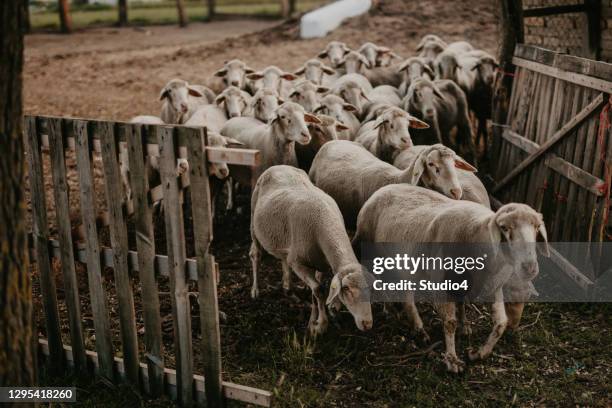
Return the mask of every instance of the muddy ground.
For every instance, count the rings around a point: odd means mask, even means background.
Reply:
[[[375,305],[375,329],[366,333],[357,331],[347,311],[333,321],[327,334],[314,341],[305,336],[310,297],[309,292],[299,288],[287,297],[280,288],[280,264],[266,257],[260,277],[260,297],[253,301],[249,295],[250,283],[248,197],[239,197],[240,213],[220,214],[215,223],[214,253],[221,269],[220,308],[228,315],[221,328],[225,380],[270,390],[275,394],[276,406],[296,407],[307,406],[330,407],[478,406],[514,404],[520,406],[610,406],[612,390],[609,380],[612,373],[612,311],[608,305],[532,305],[527,308],[521,331],[503,337],[490,360],[468,365],[467,373],[457,376],[446,373],[441,360],[441,326],[431,308],[424,307],[424,319],[432,338],[432,344],[420,345],[408,330],[406,320],[395,313],[385,314]],[[230,58],[241,58],[257,69],[273,63],[291,71],[319,52],[332,39],[342,40],[355,47],[368,40],[391,47],[402,56],[411,56],[422,34],[435,33],[448,40],[467,40],[488,51],[495,52],[498,41],[494,0],[454,1],[441,0],[419,1],[380,0],[369,14],[350,20],[324,39],[299,40],[296,21],[276,25],[267,21],[235,21],[191,25],[187,30],[171,27],[96,29],[67,36],[44,34],[29,35],[27,39],[25,77],[25,113],[123,120],[137,114],[157,114],[159,110],[158,91],[171,78],[180,77],[194,83],[211,83],[211,74]],[[459,339],[459,353],[484,341],[490,326],[486,309],[472,306],[467,313],[476,324],[474,334]],[[167,279],[160,279],[166,366],[174,366],[173,338]],[[87,346],[95,348],[85,268],[77,265]],[[113,274],[110,269],[103,272],[113,329],[113,340],[120,356],[120,340]],[[68,156],[71,208],[75,221],[80,216],[74,159]],[[192,314],[196,370],[201,372],[202,362],[198,349],[199,327],[197,305],[194,297]],[[139,285],[135,279],[135,296],[139,334],[142,341],[142,320]],[[104,207],[100,162],[96,163],[98,205]],[[66,318],[61,276],[57,276],[61,315]],[[50,222],[54,222],[50,174],[47,179]],[[161,237],[157,240],[158,252],[166,252]],[[62,328],[67,343],[68,327]],[[103,243],[109,237],[102,231]]]

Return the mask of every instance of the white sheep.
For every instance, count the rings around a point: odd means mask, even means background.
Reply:
[[[338,138],[344,140],[353,140],[357,133],[361,125],[357,115],[358,111],[356,107],[335,94],[328,94],[321,98],[319,102],[319,106],[314,112],[318,114],[320,113],[330,116],[348,128],[338,133]]]
[[[339,301],[344,304],[353,316],[358,330],[369,330],[373,323],[371,307],[368,296],[369,285],[364,271],[353,251],[342,221],[342,216],[335,202],[322,191],[314,186],[302,170],[286,166],[273,166],[265,171],[257,181],[251,200],[251,231],[252,243],[249,255],[252,262],[253,278],[252,297],[258,297],[258,268],[263,250],[281,261],[283,270],[283,283],[287,284],[291,269],[312,291],[313,300],[308,328],[312,335],[322,334],[327,329],[328,323],[325,304],[334,305]],[[329,294],[325,303],[320,282],[317,276],[318,272],[329,272],[333,274]]]
[[[244,90],[247,90],[247,84],[246,75],[256,72],[242,61],[237,59],[233,59],[224,63],[223,67],[214,73],[214,76],[222,78],[225,86],[234,86]]]
[[[369,100],[367,96],[374,89],[366,78],[359,74],[346,74],[336,80],[330,89],[330,93],[334,94],[340,97],[357,108],[357,115],[361,115],[363,106]]]
[[[160,101],[163,102],[160,116],[163,122],[170,124],[182,124],[187,121],[199,106],[211,103],[202,91],[203,87],[191,85],[186,81],[179,79],[173,79],[164,86],[160,93]]]
[[[245,115],[246,116],[251,116],[267,124],[274,117],[274,113],[280,104],[284,103],[284,100],[280,98],[277,91],[266,88],[262,88],[253,95],[249,109]]]
[[[418,57],[422,58],[428,65],[433,68],[433,64],[438,55],[446,49],[448,45],[444,41],[430,37],[426,40],[422,40],[421,44],[417,47],[417,51],[419,52]]]
[[[129,123],[145,124],[150,125],[162,125],[166,124],[160,117],[151,115],[140,115],[130,119]]]
[[[295,147],[298,164],[298,167],[307,172],[310,170],[314,158],[322,146],[327,142],[338,139],[338,133],[349,129],[341,123],[340,123],[332,117],[325,115],[317,115],[317,117],[321,122],[321,124],[309,123],[308,127],[311,137],[311,141],[306,145],[296,144]]]
[[[355,139],[356,142],[362,144],[364,147],[381,160],[391,163],[395,155],[399,151],[411,147],[413,144],[410,134],[409,127],[422,129],[430,127],[424,122],[412,116],[403,110],[397,107],[391,107],[386,109],[374,120],[364,123],[359,130]]]
[[[214,99],[216,104],[223,107],[225,113],[228,118],[244,116],[250,107],[252,98],[249,93],[234,86],[229,86]]]
[[[368,69],[372,67],[370,63],[366,57],[360,53],[356,51],[350,51],[344,55],[341,61],[337,64],[336,69],[343,74],[358,74],[363,73],[364,69]]]
[[[337,68],[343,59],[345,54],[351,51],[351,50],[345,43],[337,41],[330,41],[324,50],[318,54],[318,57],[322,59],[329,58],[331,64],[333,68]]]
[[[287,98],[289,86],[285,81],[292,81],[298,78],[296,75],[286,72],[275,66],[269,66],[262,70],[263,71],[247,74],[248,79],[254,82],[251,89],[252,89],[253,93],[263,88],[267,88],[276,90],[282,98]]]
[[[305,79],[310,81],[317,85],[326,85],[330,83],[335,79],[337,79],[337,75],[335,69],[329,67],[322,62],[316,59],[311,59],[306,61],[303,66],[293,73],[299,76],[304,75]]]
[[[358,52],[365,56],[369,63],[371,68],[378,67],[385,67],[391,65],[391,60],[401,58],[389,48],[384,46],[380,46],[375,44],[371,42],[365,42],[358,50]]]
[[[370,102],[375,102],[384,103],[395,106],[401,106],[401,99],[399,91],[396,87],[389,85],[379,85],[374,88],[367,96]]]
[[[353,244],[357,246],[361,242],[428,243],[447,243],[482,244],[491,249],[487,251],[486,272],[473,276],[472,283],[482,289],[480,295],[484,297],[493,296],[492,310],[493,328],[487,340],[478,350],[468,352],[471,360],[484,359],[489,355],[506,328],[507,320],[503,302],[503,286],[510,279],[519,279],[526,282],[533,280],[539,272],[535,244],[538,233],[546,241],[546,230],[540,214],[524,204],[508,204],[494,212],[480,204],[461,200],[452,200],[434,191],[410,185],[394,185],[381,188],[365,203],[359,215]],[[446,348],[444,359],[448,370],[455,373],[464,370],[465,363],[457,357],[455,346],[455,335],[457,324],[456,305],[453,301],[434,302],[434,306],[443,323]],[[416,330],[424,334],[423,324],[414,303],[414,292],[408,291],[405,305]],[[503,241],[504,248],[498,248]]]
[[[289,99],[294,102],[299,104],[308,112],[313,112],[319,105],[320,95],[328,92],[330,88],[319,86],[308,80],[301,80],[294,84],[289,94]]]
[[[402,81],[399,87],[399,92],[401,96],[405,96],[411,83],[416,79],[423,78],[432,80],[435,76],[434,72],[430,66],[423,58],[417,57],[412,57],[405,60],[399,65],[398,69],[403,75]]]
[[[214,105],[206,105],[197,109],[191,117],[185,124],[185,126],[196,127],[206,127],[211,131],[219,133],[224,125],[228,120],[228,118],[225,112],[221,107]]]

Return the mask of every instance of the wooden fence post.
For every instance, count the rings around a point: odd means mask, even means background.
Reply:
[[[176,0],[177,9],[179,26],[181,27],[185,27],[188,25],[188,21],[186,16],[184,4],[183,0]]]
[[[282,18],[286,19],[290,17],[290,9],[289,0],[280,0],[280,4],[281,14]]]
[[[59,0],[58,6],[60,21],[60,26],[61,32],[66,33],[70,33],[72,30],[72,21],[70,13],[70,8],[68,0]]]
[[[208,15],[208,19],[209,21],[216,17],[216,0],[207,0]]]
[[[127,0],[118,0],[118,25],[121,26],[127,26],[128,24],[128,13]]]

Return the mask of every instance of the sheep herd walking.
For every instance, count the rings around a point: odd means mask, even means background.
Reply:
[[[464,41],[447,43],[434,34],[423,37],[414,56],[404,60],[389,48],[368,42],[355,51],[340,41],[331,41],[324,50],[293,73],[271,66],[257,72],[238,59],[228,61],[214,75],[222,80],[225,88],[218,95],[209,88],[174,78],[161,90],[162,115],[133,117],[133,123],[159,124],[163,123],[207,127],[210,145],[243,147],[260,150],[261,164],[255,171],[251,202],[251,226],[252,298],[257,298],[260,256],[265,252],[282,261],[283,289],[290,290],[292,272],[312,290],[312,308],[308,328],[312,335],[324,333],[328,326],[327,309],[348,308],[359,330],[375,328],[369,297],[371,275],[360,263],[353,249],[363,242],[432,243],[438,242],[508,244],[508,250],[497,251],[492,262],[495,278],[483,277],[491,282],[493,328],[482,347],[468,352],[469,360],[486,359],[507,327],[518,327],[524,304],[503,302],[507,290],[528,294],[534,290],[531,281],[539,274],[536,250],[513,250],[546,238],[542,215],[524,204],[510,203],[492,212],[486,189],[474,172],[481,140],[487,145],[487,121],[491,115],[491,98],[497,64],[494,57]],[[443,322],[445,345],[444,360],[449,371],[460,372],[466,367],[455,350],[455,333],[459,323],[466,327],[464,305],[446,301],[433,304]],[[226,182],[229,203],[236,183],[251,187],[251,181],[229,173],[227,165],[211,163],[210,175]],[[424,338],[428,338],[413,297],[408,296],[403,304],[413,328]],[[130,190],[125,159],[120,163],[128,200]],[[187,172],[189,165],[184,157],[177,162],[177,174]],[[470,111],[476,120],[476,138],[471,130]],[[355,231],[351,242],[348,231]]]

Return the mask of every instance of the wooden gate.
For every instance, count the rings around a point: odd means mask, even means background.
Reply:
[[[493,195],[501,202],[525,202],[543,213],[551,242],[602,242],[608,240],[612,151],[610,120],[610,95],[612,91],[612,64],[561,54],[537,47],[518,45],[512,62],[516,67],[506,125],[496,125],[492,157]],[[552,259],[581,286],[588,287],[596,276],[586,276],[555,252]]]
[[[206,400],[209,407],[223,406],[225,398],[266,406],[272,402],[269,392],[222,381],[220,333],[216,281],[216,264],[209,250],[212,238],[211,198],[208,169],[208,161],[253,166],[258,165],[258,151],[208,147],[205,130],[175,126],[149,126],[112,122],[29,116],[24,119],[29,170],[33,249],[39,277],[46,325],[46,339],[40,339],[40,346],[52,372],[58,373],[71,366],[78,372],[94,372],[112,381],[124,380],[152,396],[167,394],[186,406]],[[175,370],[165,367],[158,287],[160,275],[169,277],[174,344]],[[88,287],[95,338],[95,351],[87,349],[83,334],[81,297],[75,266],[78,262],[86,266]],[[203,367],[194,367],[189,284],[197,283]],[[104,268],[112,268],[114,277],[112,289],[117,299],[121,352],[121,359],[113,346],[109,313],[108,286],[104,284]],[[128,220],[118,158],[121,146],[127,147],[134,214],[129,218],[134,234],[128,234]],[[161,255],[156,252],[152,210],[153,201],[163,197],[166,254]],[[84,242],[73,242],[69,191],[78,182],[80,209],[77,214],[84,228]],[[104,196],[111,247],[101,246],[96,199]],[[161,186],[153,187],[148,185],[147,166],[150,150],[159,154]],[[56,270],[51,263],[54,257],[60,262],[67,317],[63,321],[58,309]],[[186,258],[184,219],[188,215],[192,218],[194,258]],[[136,280],[140,286],[144,335],[138,338],[135,308]],[[186,149],[190,170],[188,175],[177,178],[176,163],[179,149]],[[96,191],[96,175],[93,171],[94,155],[101,156],[103,171],[103,195]],[[192,203],[190,214],[183,214],[180,191],[188,185]],[[47,201],[54,201],[55,221],[52,230],[58,232],[51,237]],[[77,163],[72,175],[66,161],[68,157]],[[62,327],[68,326],[70,333],[62,333]],[[200,368],[205,376],[193,374]],[[51,199],[47,194],[51,188],[53,192]]]

